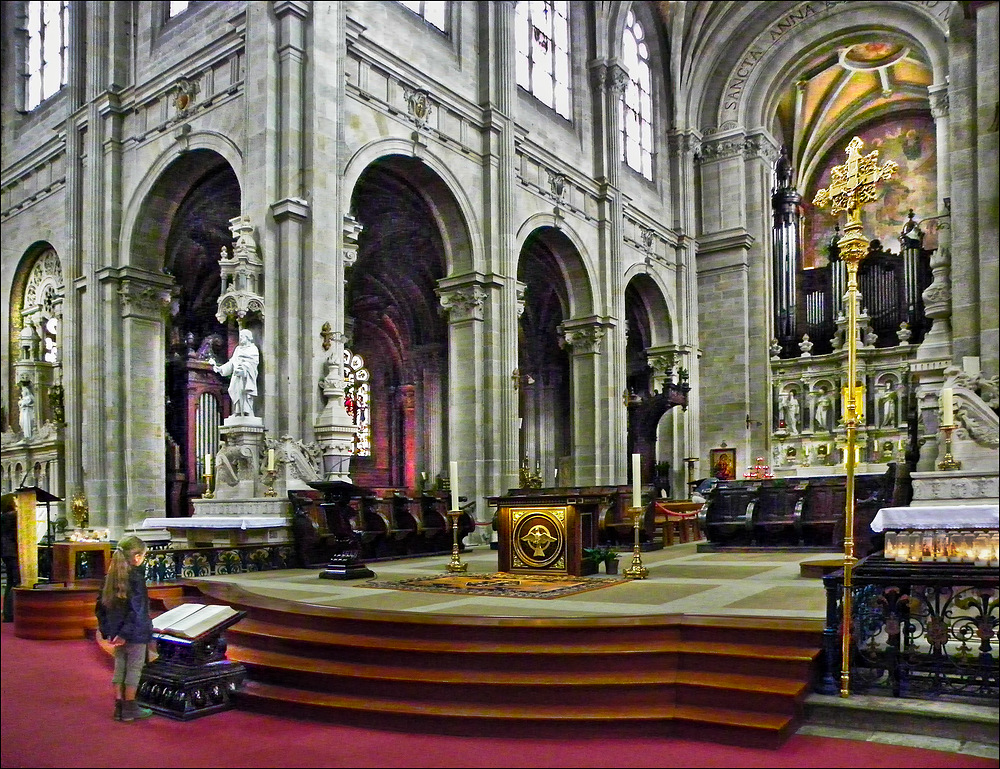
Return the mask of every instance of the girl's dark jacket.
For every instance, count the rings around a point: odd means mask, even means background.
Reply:
[[[130,568],[128,583],[128,598],[123,600],[115,599],[109,607],[104,605],[99,594],[96,606],[96,614],[100,631],[104,638],[109,641],[117,636],[129,643],[149,643],[153,637],[153,631],[148,594],[145,579],[145,570],[143,566]]]

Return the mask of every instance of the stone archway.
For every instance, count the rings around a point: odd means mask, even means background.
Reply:
[[[170,305],[160,324],[160,338],[155,341],[164,352],[161,386],[165,396],[161,428],[165,445],[163,501],[167,517],[191,515],[191,500],[205,492],[203,457],[218,450],[218,425],[230,411],[224,379],[213,373],[208,359],[226,360],[235,345],[237,329],[220,324],[215,317],[221,288],[219,261],[223,247],[233,244],[229,221],[241,213],[241,189],[235,172],[224,158],[210,150],[194,150],[179,157],[160,174],[149,190],[138,215],[132,251],[147,269],[154,266],[170,277],[173,284]]]
[[[453,241],[451,232],[464,230],[454,201],[434,173],[414,159],[391,155],[371,164],[360,176],[353,192],[351,211],[362,227],[356,263],[347,272],[346,319],[347,348],[363,357],[370,374],[371,455],[352,458],[351,479],[361,486],[409,491],[432,486],[435,476],[447,476],[448,365],[449,329],[441,313],[437,287],[446,274],[450,249],[467,247]]]

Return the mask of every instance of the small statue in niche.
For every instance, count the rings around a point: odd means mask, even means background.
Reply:
[[[18,401],[20,429],[25,439],[29,439],[34,435],[36,423],[35,401],[30,382],[25,380],[19,383],[20,391],[20,396]]]
[[[788,433],[792,435],[798,434],[800,406],[796,394],[790,391],[782,394],[781,399],[781,419]]]
[[[879,395],[880,411],[879,409],[880,419],[879,426],[884,427],[894,427],[897,423],[897,415],[898,395],[892,382],[884,382],[884,391]]]
[[[815,429],[822,431],[829,431],[829,416],[831,404],[831,400],[827,391],[824,388],[817,399],[814,415]]]

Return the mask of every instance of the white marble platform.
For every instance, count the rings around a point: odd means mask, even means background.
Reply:
[[[173,518],[153,517],[145,518],[141,526],[145,529],[165,529],[170,532],[172,544],[184,546],[217,546],[259,544],[276,544],[290,541],[289,517],[282,515],[197,515],[190,517]]]
[[[948,505],[909,507],[890,507],[881,509],[874,518],[871,524],[871,529],[876,532],[888,530],[919,529],[1000,529],[1000,505]]]

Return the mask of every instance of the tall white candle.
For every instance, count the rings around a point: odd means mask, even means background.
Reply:
[[[455,511],[459,510],[459,503],[457,485],[457,476],[458,464],[455,460],[450,463],[450,482],[451,504],[451,509]]]
[[[205,474],[212,475],[212,454],[206,454],[204,463],[205,467]]]
[[[953,408],[953,392],[952,388],[943,388],[941,392],[941,407],[942,415],[941,424],[946,427],[954,425]]]
[[[272,472],[275,468],[275,449],[268,449],[268,453],[267,470]]]
[[[632,454],[632,507],[641,507],[640,484],[640,454]]]

